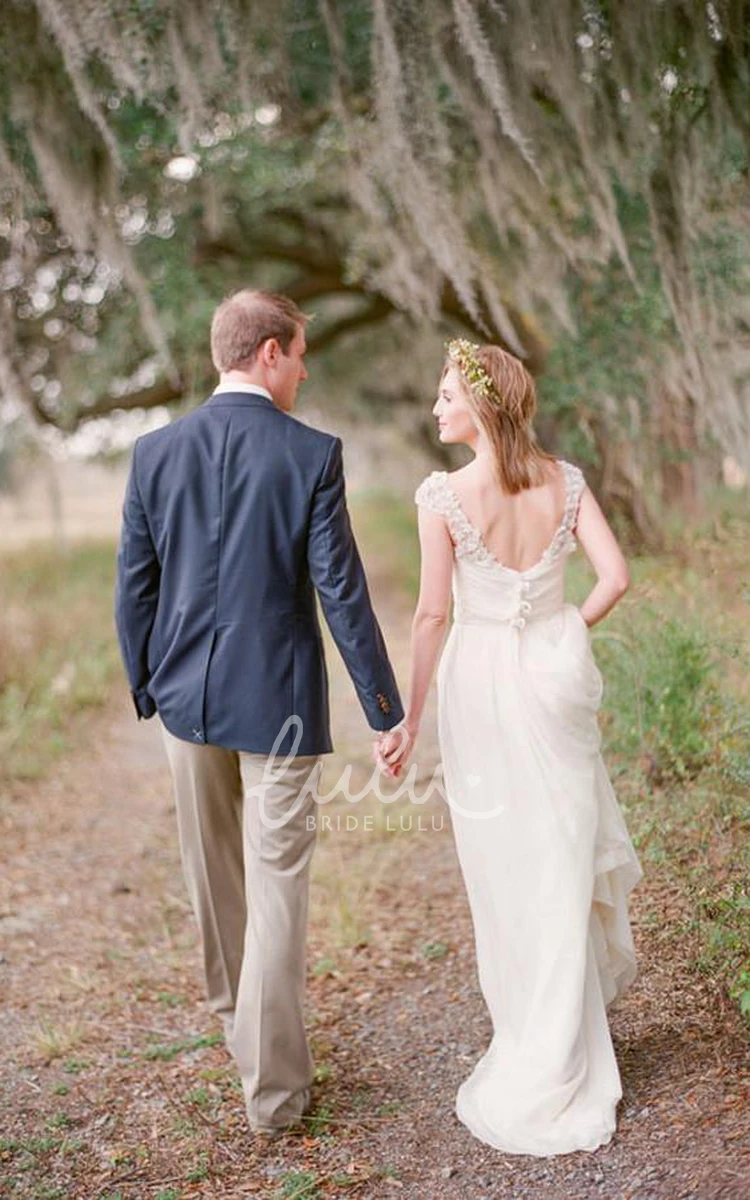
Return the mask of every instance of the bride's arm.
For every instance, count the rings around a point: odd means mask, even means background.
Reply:
[[[575,530],[575,535],[597,576],[597,582],[579,609],[587,625],[593,626],[610,611],[628,588],[630,580],[627,564],[614,535],[599,505],[590,489],[586,487],[582,493]]]
[[[408,702],[403,724],[416,736],[449,619],[453,557],[452,543],[444,517],[421,505],[418,510],[418,528],[420,541],[421,563],[419,595],[411,626],[410,682]]]
[[[409,698],[404,719],[396,729],[382,736],[376,755],[397,775],[408,757],[418,733],[425,703],[448,623],[453,563],[452,543],[444,517],[421,504],[418,509],[418,524],[421,554],[420,590],[411,628],[411,661]]]

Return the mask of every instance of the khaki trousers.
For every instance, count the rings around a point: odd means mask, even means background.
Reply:
[[[320,756],[296,756],[283,767],[284,759],[185,742],[161,725],[174,785],[181,857],[188,894],[198,922],[209,1005],[223,1021],[227,1041],[240,1073],[248,1118],[252,1129],[270,1129],[297,1121],[309,1105],[314,1066],[303,1020],[310,862],[316,839],[316,821],[306,822],[313,813],[322,763]]]

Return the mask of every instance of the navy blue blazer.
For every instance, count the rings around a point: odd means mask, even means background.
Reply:
[[[311,428],[278,408],[263,392],[217,392],[199,408],[163,428],[140,437],[135,443],[125,497],[117,564],[115,618],[121,650],[139,719],[158,713],[169,731],[185,740],[253,752],[304,755],[332,753],[328,678],[315,594],[350,675],[370,728],[379,731],[394,727],[404,715],[395,677],[374,611],[346,505],[341,438]]]

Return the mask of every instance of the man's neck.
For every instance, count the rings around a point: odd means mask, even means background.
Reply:
[[[222,387],[227,387],[233,384],[241,384],[261,388],[270,393],[270,389],[264,379],[259,378],[257,374],[238,370],[231,370],[229,371],[220,373],[219,382]]]

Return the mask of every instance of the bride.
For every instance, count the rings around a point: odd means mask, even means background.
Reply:
[[[438,729],[446,796],[474,928],[478,978],[494,1026],[491,1043],[457,1093],[456,1114],[475,1136],[506,1153],[545,1156],[598,1148],[613,1136],[621,1085],[605,1010],[632,983],[637,970],[626,901],[642,873],[600,753],[599,708],[604,684],[591,650],[589,629],[610,611],[629,586],[627,566],[612,531],[578,467],[541,451],[531,427],[536,405],[534,382],[519,360],[499,348],[458,339],[450,342],[434,411],[442,443],[465,443],[474,460],[456,472],[433,471],[416,490],[422,561],[420,591],[412,628],[410,696],[404,721],[379,744],[382,768],[397,777],[412,752],[437,659]],[[592,566],[597,580],[580,609],[564,600],[564,561],[579,543]],[[453,621],[445,638],[452,593]]]

